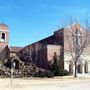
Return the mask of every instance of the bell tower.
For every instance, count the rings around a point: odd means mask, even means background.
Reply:
[[[8,28],[9,30],[8,25],[4,24],[5,23],[0,23],[0,61],[5,59],[6,57],[7,59],[7,56],[9,52],[8,53],[9,47],[8,48],[9,45],[9,32]]]

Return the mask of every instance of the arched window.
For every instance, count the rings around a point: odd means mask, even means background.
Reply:
[[[79,64],[77,67],[77,71],[78,73],[82,73],[82,64]]]
[[[82,60],[80,59],[79,58],[77,65],[77,73],[82,73],[83,71],[81,70],[83,70],[82,66],[83,66]]]
[[[4,42],[5,42],[5,33],[2,33],[1,37],[1,41]]]
[[[5,39],[5,33],[2,33],[2,39]]]
[[[73,62],[71,60],[69,63],[69,71],[72,75],[73,71]]]
[[[87,73],[88,73],[88,63],[89,62],[85,61],[84,68],[84,72]]]
[[[75,31],[76,35],[76,44],[80,46],[81,46],[82,42],[82,34],[80,30],[76,29],[76,33]]]
[[[74,34],[74,42],[76,47],[79,48],[81,47],[82,43],[82,34],[80,30],[76,29],[75,33]]]

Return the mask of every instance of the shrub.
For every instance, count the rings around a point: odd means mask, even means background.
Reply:
[[[68,71],[61,68],[59,63],[58,62],[57,55],[55,51],[53,58],[53,62],[54,61],[51,65],[50,67],[50,71],[55,75],[53,76],[62,76],[69,75],[69,72]]]
[[[59,73],[59,76],[65,76],[70,74],[69,71],[62,69],[61,69]]]
[[[53,72],[51,72],[48,70],[47,69],[46,76],[46,77],[51,78],[55,77],[54,76]]]
[[[54,64],[50,69],[50,70],[54,75],[55,76],[65,76],[70,74],[67,70],[61,69],[60,66],[58,66]]]
[[[45,77],[52,78],[54,76],[53,73],[47,70],[41,71],[43,70],[39,70],[39,71],[34,73],[33,76],[34,77],[43,77],[41,78]]]

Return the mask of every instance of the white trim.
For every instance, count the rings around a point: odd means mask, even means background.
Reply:
[[[6,30],[0,29],[0,32],[8,32],[10,31]]]

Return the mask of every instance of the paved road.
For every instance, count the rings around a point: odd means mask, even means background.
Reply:
[[[52,79],[33,79],[35,80],[31,79],[14,79],[13,81],[13,85],[10,85],[10,79],[0,79],[0,90],[90,90],[90,78],[86,79],[88,78],[81,78],[77,79],[69,78],[56,78]]]

